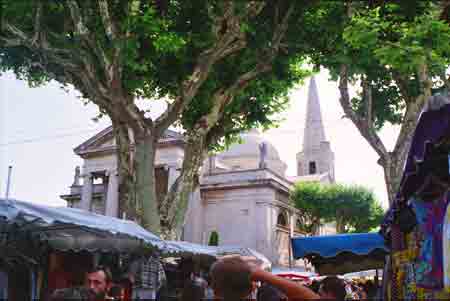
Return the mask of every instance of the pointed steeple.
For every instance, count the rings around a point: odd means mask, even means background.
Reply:
[[[328,141],[326,141],[324,126],[322,120],[321,110],[318,95],[318,91],[314,77],[312,77],[310,81],[308,94],[305,125],[304,129],[303,146],[302,150],[297,155],[297,175],[302,176],[315,175],[313,174],[323,175],[327,174],[327,181],[333,183],[334,181],[334,154]]]
[[[309,87],[307,103],[307,110],[303,141],[303,151],[310,151],[314,149],[319,149],[321,142],[326,141],[325,133],[323,124],[322,119],[321,110],[319,100],[317,87],[314,76],[310,80]]]

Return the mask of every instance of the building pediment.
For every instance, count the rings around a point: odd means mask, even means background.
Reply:
[[[92,154],[114,152],[116,148],[115,138],[114,138],[112,125],[99,132],[78,146],[74,150],[75,153],[83,158]],[[184,136],[176,131],[170,130],[166,130],[163,135],[158,142],[158,147],[162,147],[166,146],[175,145],[184,146]]]

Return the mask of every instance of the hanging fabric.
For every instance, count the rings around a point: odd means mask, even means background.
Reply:
[[[443,282],[444,277],[443,260],[443,227],[445,215],[447,207],[447,195],[441,199],[433,202],[424,202],[420,200],[412,200],[411,202],[414,208],[419,226],[419,230],[423,235],[423,239],[420,248],[420,254],[416,264],[416,276],[417,286],[419,287],[431,289],[442,289],[444,285]]]

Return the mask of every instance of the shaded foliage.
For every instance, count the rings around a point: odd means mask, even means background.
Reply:
[[[332,184],[326,185],[315,182],[301,182],[296,185],[291,193],[291,199],[295,206],[300,212],[300,217],[302,230],[308,233],[315,233],[319,227],[331,222],[336,222],[337,226],[337,231],[341,233],[352,232],[369,232],[378,226],[383,216],[383,210],[374,195],[372,191],[360,186],[349,186],[338,184]]]

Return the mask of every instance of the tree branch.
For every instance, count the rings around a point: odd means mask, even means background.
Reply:
[[[273,46],[272,49],[276,51],[278,51],[282,38],[283,39],[286,32],[288,28],[288,23],[289,19],[293,12],[295,7],[295,2],[291,2],[291,3],[286,13],[283,18],[282,22],[278,24],[278,25],[273,36],[272,41]]]
[[[365,117],[367,124],[368,127],[371,128],[373,127],[373,117],[372,115],[373,107],[372,90],[368,81],[367,78],[363,78],[361,82],[363,90],[363,99],[365,107]]]
[[[116,41],[117,37],[117,30],[116,25],[110,15],[109,10],[109,6],[107,0],[97,0],[98,4],[100,13],[105,30],[106,34],[111,41]]]
[[[413,133],[418,121],[418,117],[420,113],[425,105],[428,99],[431,97],[432,93],[431,89],[432,85],[431,79],[429,78],[428,69],[426,64],[422,64],[418,69],[417,73],[421,87],[422,93],[412,101],[407,103],[407,107],[404,115],[400,132],[398,137],[393,151],[394,155],[399,156],[406,156],[405,146],[409,146],[409,143],[412,137]]]
[[[242,17],[234,15],[234,5],[232,1],[226,1],[223,16],[216,17],[215,24],[213,31],[218,38],[212,47],[204,51],[199,57],[193,71],[188,79],[184,80],[181,86],[180,95],[170,104],[165,112],[155,120],[155,132],[158,137],[174,122],[190,103],[200,87],[208,77],[213,65],[217,62],[241,50],[246,46],[245,35],[241,30]],[[255,2],[247,7],[249,10],[247,16],[261,11],[262,5]]]
[[[84,22],[80,9],[76,0],[68,0],[64,3],[68,6],[70,12],[71,18],[73,22],[75,31],[76,34],[82,36],[88,34],[89,31]]]
[[[34,30],[34,34],[32,40],[32,44],[36,44],[40,38],[41,34],[41,26],[42,14],[43,4],[41,0],[37,0],[36,13],[35,12]]]
[[[348,90],[348,74],[347,67],[344,63],[341,67],[339,83],[339,88],[341,96],[339,100],[346,116],[346,117],[350,118],[357,128],[362,136],[367,140],[380,157],[380,159],[384,162],[389,158],[389,154],[380,138],[373,127],[369,127],[367,122],[364,118],[357,115],[353,110],[351,106],[350,98]]]
[[[393,77],[396,83],[398,88],[399,88],[400,92],[404,99],[406,103],[408,103],[412,101],[408,89],[408,80],[406,79],[397,72],[393,71],[392,73],[392,77]]]

